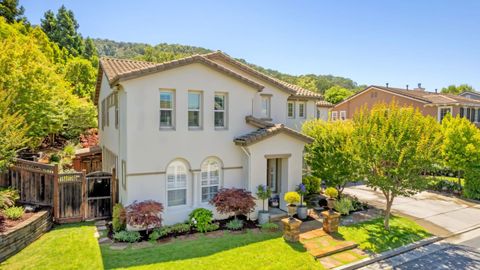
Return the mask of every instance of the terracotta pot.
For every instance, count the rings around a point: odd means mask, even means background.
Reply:
[[[288,204],[290,205],[287,205],[288,210],[288,214],[290,218],[293,218],[293,215],[295,215],[297,207],[297,206],[293,204]]]

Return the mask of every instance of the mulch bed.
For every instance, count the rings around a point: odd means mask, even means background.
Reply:
[[[30,217],[35,214],[32,212],[28,212],[30,213],[24,213],[20,219],[16,220],[5,219],[4,225],[1,232],[8,232],[9,230],[17,225],[22,222],[30,218]]]

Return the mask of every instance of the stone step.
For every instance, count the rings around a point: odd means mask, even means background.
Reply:
[[[327,236],[327,234],[324,230],[320,228],[321,229],[317,229],[300,234],[299,238],[301,243],[306,242],[304,241],[308,240],[319,237]]]
[[[275,222],[279,221],[284,218],[288,217],[288,214],[286,213],[276,213],[274,214],[270,214],[270,222]]]
[[[312,249],[308,250],[309,253],[317,259],[328,256],[338,253],[356,248],[358,246],[356,243],[348,241],[344,241],[346,242],[341,242],[336,245],[320,248]]]

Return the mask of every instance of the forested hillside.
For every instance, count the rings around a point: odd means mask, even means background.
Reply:
[[[157,62],[163,62],[181,58],[195,54],[203,54],[212,52],[212,50],[200,47],[184,45],[163,43],[153,46],[143,43],[119,42],[106,39],[93,39],[100,56],[108,56],[118,58],[124,58],[148,61]],[[321,75],[309,74],[297,76],[291,75],[249,63],[242,59],[236,59],[249,65],[257,70],[276,78],[323,94],[329,89],[335,86],[349,90],[347,94],[363,88],[362,86],[358,86],[356,82],[348,78],[329,75]]]

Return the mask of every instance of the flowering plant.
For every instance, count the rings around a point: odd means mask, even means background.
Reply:
[[[293,191],[289,192],[287,192],[284,197],[284,199],[288,204],[293,205],[294,205],[300,201],[300,196],[297,192]]]
[[[303,199],[306,194],[307,194],[307,190],[305,185],[302,183],[301,183],[297,186],[296,191],[300,196],[300,206],[303,205]]]

